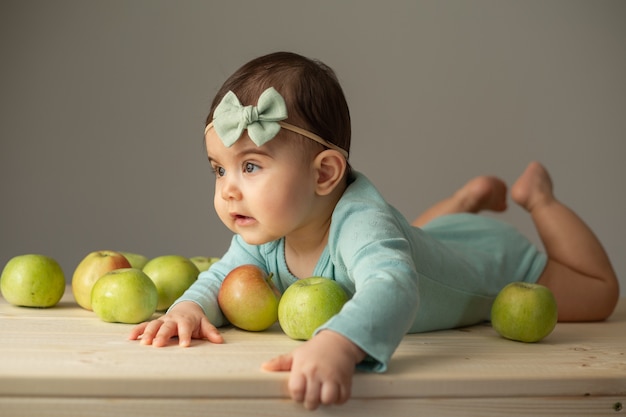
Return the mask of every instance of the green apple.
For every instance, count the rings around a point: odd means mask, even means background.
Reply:
[[[91,304],[94,312],[102,321],[135,324],[148,320],[156,310],[158,298],[157,288],[153,281],[141,270],[134,268],[121,268],[107,273],[97,280],[93,286],[91,296]]]
[[[85,256],[77,266],[73,274],[72,281],[72,291],[75,299],[79,306],[88,310],[92,310],[91,303],[91,295],[92,287],[98,279],[106,273],[116,269],[131,267],[130,263],[121,253],[110,250],[102,250],[92,252]]]
[[[10,303],[18,306],[46,308],[56,305],[63,296],[65,289],[65,280],[63,271],[57,261],[47,256],[35,254],[28,254],[12,257],[5,266],[0,277],[0,290],[4,298]]]
[[[140,254],[129,252],[122,251],[118,252],[121,253],[129,262],[132,268],[142,269],[148,261],[149,259],[145,256]]]
[[[196,266],[200,272],[202,272],[208,270],[213,263],[217,262],[220,258],[216,257],[196,256],[189,258]]]
[[[199,274],[199,270],[188,258],[177,255],[164,255],[152,259],[143,267],[143,272],[149,276],[155,284],[158,292],[158,297],[157,310],[162,311],[167,310],[196,280]]]
[[[272,282],[272,275],[267,273],[257,266],[249,264],[237,267],[228,274],[223,281],[218,294],[218,303],[222,312],[231,324],[241,329],[249,331],[261,331],[267,329],[276,322],[278,315],[278,307],[280,296],[279,292]]]
[[[504,287],[499,293],[494,301],[491,311],[491,322],[494,329],[505,338],[522,342],[538,342],[550,334],[556,325],[558,313],[556,301],[552,292],[544,285],[522,282],[513,282]]]
[[[339,312],[349,298],[343,289],[336,281],[322,277],[311,277],[296,281],[287,288],[281,298],[278,310],[278,319],[281,327],[286,334],[293,339],[300,340],[308,340],[312,337],[315,330]]]

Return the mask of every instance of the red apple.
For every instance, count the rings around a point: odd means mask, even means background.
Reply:
[[[72,279],[72,292],[77,303],[83,308],[92,311],[91,296],[92,287],[98,279],[108,272],[122,268],[130,268],[131,266],[128,260],[119,252],[108,250],[102,250],[89,253],[78,265],[75,270]]]
[[[271,280],[273,276],[268,274],[260,268],[254,265],[249,264],[240,266],[234,269],[225,277],[218,294],[218,301],[220,309],[231,324],[241,329],[251,331],[261,331],[268,328],[277,321],[280,293]]]

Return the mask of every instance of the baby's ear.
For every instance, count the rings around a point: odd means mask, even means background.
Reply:
[[[339,152],[331,149],[327,149],[317,155],[314,162],[317,175],[317,183],[316,190],[319,195],[328,195],[341,184],[347,167],[347,161]]]

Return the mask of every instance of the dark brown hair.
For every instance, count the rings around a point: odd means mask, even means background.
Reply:
[[[333,70],[322,62],[288,52],[276,52],[255,59],[245,64],[226,80],[214,98],[206,123],[212,122],[214,110],[228,91],[233,91],[243,105],[256,105],[259,95],[268,88],[273,87],[282,95],[286,102],[288,111],[287,122],[312,132],[332,143],[349,152],[351,137],[351,124],[348,106],[343,91]]]

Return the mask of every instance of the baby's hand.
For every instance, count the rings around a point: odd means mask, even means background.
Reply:
[[[160,347],[165,346],[171,338],[178,336],[179,340],[179,345],[185,347],[189,346],[192,338],[197,339],[207,339],[211,342],[216,343],[223,343],[223,338],[217,329],[209,322],[200,306],[193,302],[181,302],[175,306],[165,315],[152,321],[142,323],[134,327],[129,336],[130,341],[140,339],[142,344]]]
[[[275,358],[263,364],[262,369],[269,371],[291,371],[288,384],[288,388],[292,399],[298,402],[303,402],[305,407],[310,410],[316,409],[319,405],[342,404],[349,399],[351,392],[352,377],[357,363],[364,359],[365,353],[348,339],[341,335],[332,331],[326,330],[319,333],[310,340],[306,342],[292,352]]]

